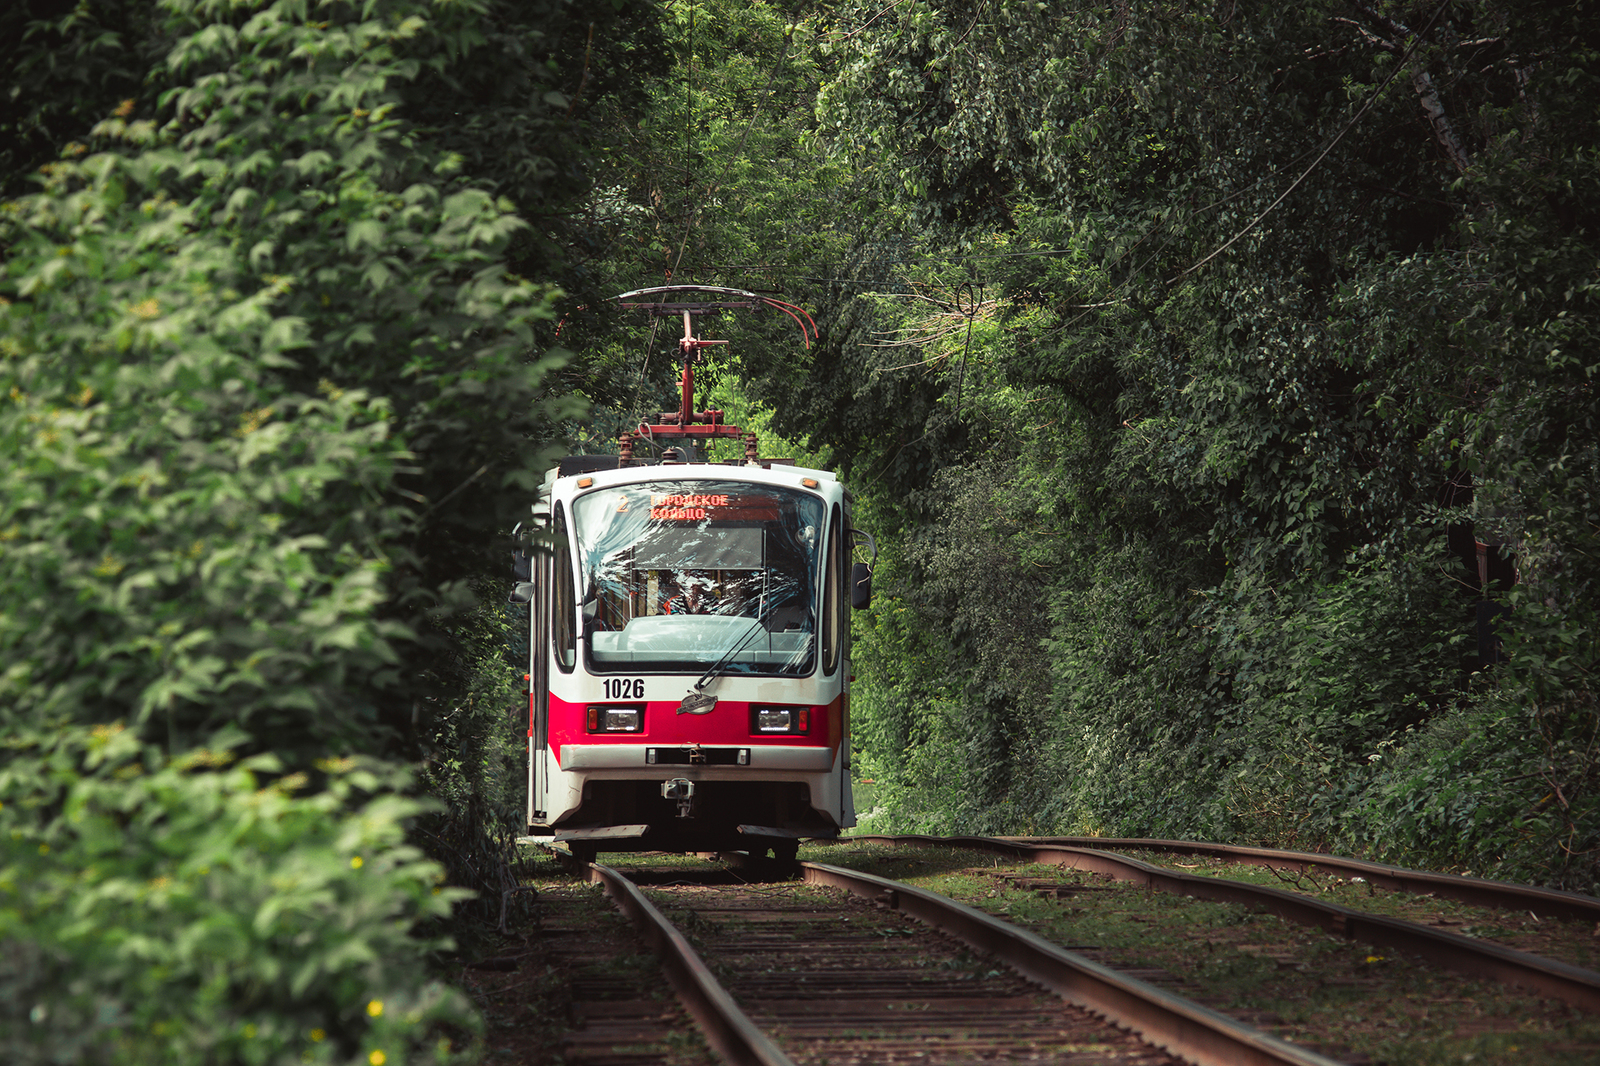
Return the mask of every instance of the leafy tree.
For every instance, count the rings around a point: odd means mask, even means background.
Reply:
[[[63,146],[84,139],[89,129],[125,100],[141,96],[153,102],[154,88],[147,81],[152,65],[159,60],[151,39],[155,20],[152,5],[131,5],[108,0],[25,0],[0,10],[0,66],[5,90],[0,98],[0,197],[11,198],[29,192],[38,168],[57,159]]]
[[[443,944],[410,937],[460,894],[433,892],[441,868],[399,844],[402,831],[431,805],[384,796],[415,788],[392,763],[339,763],[344,755],[416,759],[475,668],[471,579],[543,474],[557,426],[578,410],[551,382],[564,357],[535,343],[553,294],[508,270],[507,249],[527,225],[406,111],[406,89],[426,74],[447,85],[483,44],[490,4],[169,1],[154,12],[144,44],[163,64],[44,170],[41,191],[6,203],[0,219],[0,435],[8,461],[0,478],[0,738],[9,754],[1,779],[0,936],[6,942],[4,1040],[7,1060],[135,1061],[164,1046],[164,1060],[401,1060],[434,1052],[441,1021],[461,1036],[475,1024],[462,999],[431,988],[424,957]],[[459,878],[505,857],[480,837]],[[479,781],[500,756],[491,752],[457,773]],[[59,900],[80,888],[81,908],[56,914]],[[114,907],[119,935],[95,937]],[[53,138],[78,111],[42,123]],[[88,32],[68,17],[51,31]],[[504,729],[503,704],[484,728]]]
[[[967,825],[1044,811],[1053,827],[1226,834],[1422,848],[1424,832],[1401,831],[1402,812],[1452,803],[1418,767],[1473,765],[1519,844],[1506,850],[1486,814],[1452,837],[1448,857],[1476,865],[1496,853],[1515,871],[1591,887],[1597,827],[1589,812],[1593,652],[1586,564],[1593,556],[1593,401],[1584,344],[1593,327],[1592,116],[1580,102],[1595,69],[1593,27],[1569,5],[1139,5],[841,4],[820,43],[830,73],[817,102],[822,137],[892,208],[863,230],[821,317],[832,326],[811,363],[790,373],[778,424],[844,451],[862,483],[897,501],[904,599],[927,623],[960,696],[928,695],[922,712],[984,741],[961,753],[990,774]],[[1525,571],[1512,622],[1511,659],[1491,689],[1463,687],[1456,669],[1478,579],[1445,554],[1448,525],[1511,545]],[[943,328],[969,280],[996,298],[991,329],[958,358]],[[1533,726],[1454,749],[1464,721],[1512,721],[1520,705]],[[1018,648],[1014,591],[1051,621]],[[911,756],[903,788],[940,789]],[[918,340],[912,351],[875,348],[889,334]],[[858,300],[860,287],[903,294],[896,302]]]
[[[113,150],[53,165],[47,193],[14,204],[10,214],[9,374],[18,426],[42,412],[79,408],[90,431],[97,417],[115,419],[112,481],[140,462],[177,482],[185,464],[163,461],[158,409],[173,404],[184,418],[172,431],[238,451],[231,473],[250,462],[272,463],[316,443],[297,416],[375,403],[368,435],[388,452],[382,466],[354,465],[366,481],[366,507],[316,492],[332,470],[284,478],[270,494],[241,493],[267,506],[246,532],[283,543],[315,537],[385,573],[387,599],[405,607],[388,632],[397,636],[449,601],[457,568],[434,545],[455,530],[481,530],[511,511],[502,489],[529,487],[540,464],[525,442],[566,409],[539,391],[546,364],[524,361],[528,322],[545,312],[541,292],[505,274],[495,255],[519,224],[506,208],[458,177],[450,155],[428,158],[396,116],[389,82],[416,69],[403,50],[430,24],[408,8],[364,20],[305,25],[271,5],[237,25],[204,21],[198,8],[174,4],[170,68],[191,82],[168,93],[175,117],[166,124],[117,115],[98,128]],[[326,751],[330,737],[372,748],[411,715],[412,692],[378,706],[386,681],[369,666],[353,682],[371,692],[353,708],[257,723],[226,701],[178,689],[158,709],[175,751],[228,721],[272,733],[278,751]],[[8,493],[12,524],[36,515],[100,527],[102,511],[66,505],[58,476],[34,475],[46,489]],[[230,514],[213,507],[161,525],[190,544],[214,522],[220,547]],[[103,719],[124,708],[149,719],[132,696],[99,685]],[[123,428],[158,433],[147,448],[123,448]],[[445,21],[434,32],[447,40],[466,31]],[[185,362],[202,365],[191,381],[175,374]],[[162,582],[145,579],[154,597],[167,593]],[[85,537],[77,552],[106,547]],[[186,477],[173,491],[199,488]]]
[[[227,745],[193,750],[174,760],[142,747],[133,731],[114,726],[9,739],[0,787],[8,802],[0,812],[0,939],[8,948],[0,963],[0,1043],[8,1062],[397,1062],[459,1059],[441,1025],[459,1041],[478,1026],[464,995],[427,977],[426,954],[448,944],[415,936],[418,921],[442,919],[464,892],[437,886],[438,866],[404,843],[405,823],[422,805],[401,795],[409,786],[403,772],[366,760],[325,760],[315,769],[322,785],[309,793],[307,774],[286,774],[270,754],[239,760]]]

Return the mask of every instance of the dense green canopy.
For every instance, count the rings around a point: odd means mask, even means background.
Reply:
[[[875,615],[860,722],[889,825],[1244,837],[1356,848],[1594,886],[1597,872],[1595,667],[1597,412],[1597,22],[1586,4],[914,4],[835,6],[817,40],[831,73],[819,92],[817,138],[872,183],[877,200],[825,301],[825,344],[803,373],[769,390],[785,428],[832,446],[899,535],[888,582],[904,599]],[[1472,541],[1486,543],[1491,583],[1481,584]],[[1480,673],[1500,639],[1510,660]]]

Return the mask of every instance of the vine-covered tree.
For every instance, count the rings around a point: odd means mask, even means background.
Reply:
[[[1596,73],[1594,21],[1568,4],[1329,2],[1305,5],[918,3],[837,6],[822,46],[831,72],[817,105],[825,140],[897,208],[875,215],[840,270],[896,300],[863,301],[847,288],[825,313],[835,325],[782,408],[780,425],[841,449],[861,482],[902,501],[901,605],[959,690],[866,686],[866,736],[940,749],[927,759],[868,740],[870,769],[898,796],[904,823],[958,816],[969,827],[1092,828],[1339,842],[1511,869],[1590,888],[1596,875],[1594,644],[1595,365],[1594,113],[1585,101]],[[1473,602],[1487,595],[1515,606],[1500,630],[1511,659],[1478,679]],[[988,783],[956,795],[933,769],[954,760],[985,767]],[[1498,574],[1514,554],[1520,585],[1479,584],[1474,536]],[[903,634],[885,638],[880,667],[898,678]]]

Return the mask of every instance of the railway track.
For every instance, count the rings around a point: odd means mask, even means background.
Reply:
[[[1190,841],[1132,838],[1046,837],[982,837],[860,836],[851,840],[895,842],[936,842],[943,846],[965,846],[1026,856],[1032,849],[1090,849],[1103,852],[1137,851],[1220,858],[1228,862],[1296,872],[1321,871],[1357,879],[1386,890],[1449,899],[1470,905],[1529,912],[1543,918],[1600,923],[1600,899],[1577,893],[1478,878],[1405,869],[1386,864],[1322,854]]]
[[[1074,838],[1070,841],[987,838],[866,837],[883,843],[937,843],[1006,855],[1019,862],[1084,870],[1184,897],[1244,904],[1299,924],[1319,927],[1328,933],[1381,948],[1404,952],[1465,975],[1513,984],[1589,1012],[1600,1012],[1600,972],[1439,929],[1318,900],[1288,890],[1162,868],[1100,847],[1082,846],[1094,838]],[[1474,904],[1591,921],[1600,920],[1600,899],[1533,887],[1409,871],[1359,861],[1297,853],[1171,841],[1129,841],[1112,844],[1187,854],[1203,854],[1282,869],[1325,869],[1380,880],[1397,890],[1442,895]]]
[[[671,874],[674,884],[652,889],[661,906],[619,871],[597,865],[590,868],[656,951],[679,996],[727,1062],[774,1065],[793,1062],[930,1063],[1053,1061],[1121,1063],[1284,1064],[1327,1066],[1332,1060],[1058,947],[989,915],[910,885],[823,864],[801,863],[802,883],[739,887]],[[662,911],[686,915],[675,925]],[[818,886],[844,892],[819,894]]]
[[[743,871],[697,864],[619,872],[598,866],[588,868],[663,960],[664,977],[645,978],[630,991],[603,976],[569,994],[572,1029],[560,1039],[563,1060],[593,1066],[702,1062],[959,1063],[985,1061],[1315,1063],[1372,1061],[1347,1049],[1338,1023],[1281,1024],[1285,1019],[1220,995],[1180,964],[1145,963],[1105,942],[1092,918],[1089,936],[1067,933],[1015,901],[1044,895],[1074,913],[1097,899],[1173,900],[1162,913],[1178,919],[1206,899],[1229,901],[1256,915],[1275,914],[1304,924],[1314,941],[1311,965],[1263,944],[1244,944],[1282,967],[1281,981],[1352,986],[1351,1012],[1368,1011],[1359,996],[1394,995],[1379,978],[1313,975],[1330,943],[1378,941],[1392,957],[1426,955],[1440,965],[1530,988],[1587,1012],[1595,1012],[1599,974],[1474,940],[1257,885],[1240,884],[1055,841],[1031,839],[869,838],[895,848],[839,848],[847,856],[943,853],[936,869],[1003,887],[1001,893],[957,886],[956,895],[1021,921],[1021,928],[909,884],[820,863],[781,867],[747,860]],[[1538,900],[1522,886],[1470,885],[1474,905],[1581,914],[1587,898],[1559,892]],[[1546,1062],[1600,1061],[1592,1025],[1548,1044]],[[1289,870],[1335,868],[1329,858],[1245,849],[1243,861]],[[1394,886],[1412,885],[1440,897],[1431,876],[1381,867]],[[1464,1003],[1488,994],[1436,981],[1432,1001]],[[1168,855],[1231,858],[1221,846],[1168,842]],[[980,869],[966,868],[953,846],[1015,860]],[[709,1051],[665,994],[668,983],[698,1023]],[[881,859],[872,865],[899,877],[925,861]],[[1343,873],[1369,884],[1380,871],[1352,866]],[[555,928],[574,946],[583,938],[556,920]],[[1468,1034],[1488,1023],[1445,1022]],[[1403,995],[1413,995],[1418,978],[1404,977]],[[1520,1061],[1514,1042],[1508,1055],[1489,1061]],[[1066,951],[1044,937],[1086,947]],[[1113,892],[1111,878],[1138,889]],[[1248,1021],[1300,1042],[1277,1039]],[[1138,840],[1142,853],[1163,851]]]

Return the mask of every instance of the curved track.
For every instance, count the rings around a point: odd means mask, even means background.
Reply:
[[[1320,927],[1330,934],[1414,954],[1439,966],[1470,975],[1514,984],[1592,1012],[1600,1012],[1600,973],[1480,940],[1394,918],[1370,914],[1284,890],[1167,869],[1095,847],[1068,845],[1055,839],[959,837],[955,838],[868,836],[850,838],[857,842],[910,843],[963,847],[1006,855],[1020,862],[1053,865],[1089,871],[1177,895],[1257,907],[1292,922]],[[1421,873],[1331,857],[1186,842],[1069,838],[1143,849],[1216,856],[1280,868],[1329,870],[1372,879],[1380,875],[1403,891],[1426,891],[1460,900],[1468,894],[1475,905],[1522,909],[1538,900],[1549,914],[1584,915],[1590,903],[1600,917],[1600,899],[1505,883]],[[1456,893],[1439,891],[1446,885]]]
[[[1035,837],[1005,837],[997,838],[949,838],[938,842],[959,846],[965,840],[1029,846],[1048,846],[1149,851],[1209,857],[1291,871],[1324,871],[1351,878],[1361,878],[1382,889],[1421,895],[1431,895],[1475,906],[1526,911],[1541,917],[1595,923],[1600,921],[1600,899],[1578,893],[1484,879],[1412,870],[1368,861],[1321,854],[1187,841],[1127,838]],[[891,838],[851,837],[855,840],[887,839]],[[903,838],[929,840],[937,838]]]

